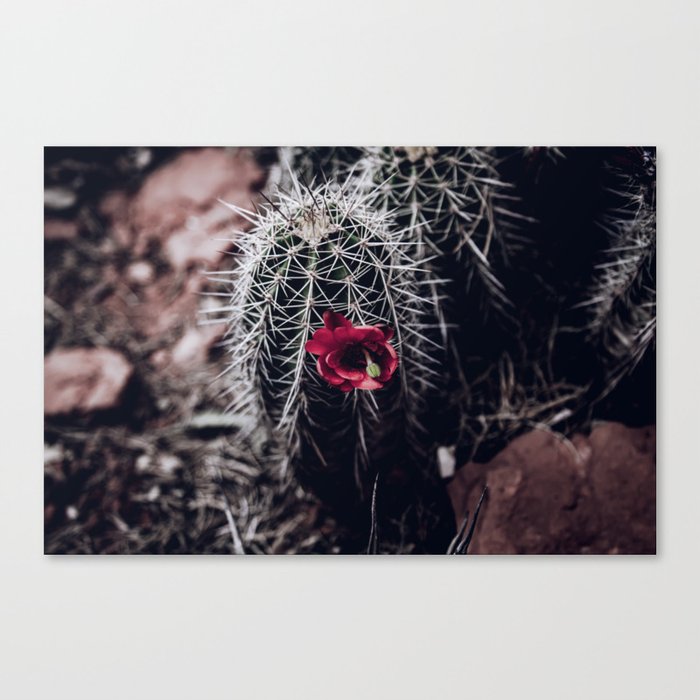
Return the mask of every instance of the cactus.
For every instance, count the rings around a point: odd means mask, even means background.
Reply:
[[[316,186],[322,184],[329,184],[333,186],[340,186],[352,179],[361,182],[366,181],[362,171],[365,165],[364,157],[365,153],[363,148],[335,146],[337,147],[280,147],[277,154],[278,165],[272,171],[268,180],[268,188],[274,191],[293,191],[295,181],[307,186]]]
[[[481,318],[492,313],[499,317],[509,329],[513,328],[513,308],[494,268],[508,261],[508,247],[503,234],[514,228],[506,185],[498,179],[493,155],[489,149],[462,147],[387,147],[383,148],[314,147],[281,149],[280,160],[304,182],[343,182],[353,179],[365,191],[372,205],[380,211],[390,213],[416,244],[415,252],[438,277],[450,276],[459,278],[460,292],[466,302],[458,305],[479,312]],[[494,226],[496,213],[502,215],[499,227]],[[284,182],[284,178],[276,177],[272,183]],[[442,306],[435,300],[436,308]]]
[[[341,183],[347,180],[364,155],[364,149],[358,147],[337,146],[333,147],[315,147],[287,149],[283,157],[291,166],[297,178],[302,182],[312,183],[335,182]]]
[[[402,520],[416,542],[428,519],[449,520],[434,468],[435,446],[455,443],[458,461],[488,459],[517,434],[531,428],[566,433],[590,420],[595,406],[653,347],[655,320],[654,278],[655,234],[654,174],[617,162],[629,157],[629,149],[396,148],[289,148],[282,153],[281,180],[288,188],[254,213],[233,208],[252,222],[253,230],[240,236],[241,262],[235,274],[230,311],[234,411],[252,414],[252,425],[268,424],[275,436],[275,459],[333,479],[331,490],[314,489],[327,504],[353,498],[349,488],[366,498],[378,472],[379,516],[384,529],[383,548],[393,548],[403,535],[386,538],[387,522]],[[401,361],[397,377],[382,390],[341,392],[322,379],[304,346],[328,309],[345,315],[356,325],[393,325]],[[396,497],[396,482],[385,478],[394,467],[423,476]],[[653,154],[646,153],[647,169],[653,170]]]
[[[407,252],[415,261],[413,274],[429,292],[431,313],[438,321],[424,332],[431,344],[448,346],[449,358],[439,382],[444,398],[457,403],[457,410],[441,422],[446,429],[434,436],[438,441],[449,440],[450,427],[458,422],[463,454],[473,456],[482,444],[491,442],[490,453],[523,428],[560,426],[597,392],[595,385],[612,387],[635,366],[653,340],[655,323],[653,294],[654,204],[647,181],[625,180],[611,163],[629,149],[514,149],[397,147],[393,148],[327,148],[293,149],[285,156],[305,181],[335,183],[351,178],[367,205],[393,217],[404,231]],[[519,180],[519,188],[503,183]]]
[[[432,266],[440,275],[455,278],[459,285],[456,290],[460,306],[479,310],[480,318],[494,313],[509,325],[512,320],[512,306],[493,266],[507,261],[507,249],[500,230],[494,224],[496,211],[507,213],[506,187],[498,178],[489,149],[460,147],[395,147],[366,149],[365,163],[355,169],[370,180],[376,188],[377,204],[381,210],[393,211],[397,221],[411,231],[426,258],[437,256]]]
[[[653,342],[655,323],[655,155],[652,148],[542,148],[522,150],[503,148],[499,154],[506,178],[515,178],[517,192],[532,222],[523,232],[532,245],[513,256],[511,268],[515,273],[506,280],[513,291],[523,331],[522,340],[528,360],[544,359],[551,381],[577,385],[586,390],[584,418],[590,413],[590,403],[610,392],[624,375],[632,371]]]
[[[452,254],[469,262],[465,267],[467,288],[483,285],[485,303],[503,311],[510,306],[502,286],[491,268],[491,258],[508,256],[494,224],[495,212],[508,216],[506,185],[498,179],[493,156],[488,149],[464,147],[395,147],[373,148],[337,147],[283,148],[279,159],[304,182],[343,182],[352,177],[364,188],[375,207],[384,212],[391,212],[399,225],[425,249],[424,256]]]
[[[361,159],[354,149],[306,149],[296,152],[290,162],[308,177],[323,180],[351,176],[380,212],[391,212],[413,243],[412,254],[420,261],[421,275],[429,274],[428,288],[440,329],[433,329],[431,339],[447,346],[449,353],[441,381],[444,395],[441,405],[432,406],[440,420],[434,429],[436,441],[447,442],[455,440],[464,416],[475,410],[479,397],[481,376],[493,366],[493,355],[503,353],[518,327],[513,305],[499,276],[507,266],[511,247],[517,251],[516,222],[507,187],[497,175],[495,158],[490,149],[459,147],[388,147],[363,149]]]
[[[630,374],[653,345],[655,325],[655,213],[653,152],[642,149],[571,149],[536,148],[530,149],[497,149],[499,178],[514,182],[521,223],[519,234],[529,245],[509,248],[509,266],[503,269],[503,280],[510,293],[519,319],[518,334],[504,340],[493,328],[473,365],[482,371],[471,373],[469,399],[463,404],[460,452],[466,458],[487,459],[521,430],[539,428],[568,432],[587,423],[595,413],[595,403],[608,394],[624,376]],[[501,215],[496,211],[495,226],[502,229]]]
[[[585,301],[578,305],[586,309],[588,318],[585,330],[601,361],[603,376],[601,394],[606,396],[625,375],[632,372],[655,341],[656,319],[656,294],[655,271],[656,244],[655,153],[652,149],[640,149],[634,153],[637,157],[632,173],[616,170],[617,182],[614,192],[623,200],[620,209],[605,214],[603,225],[609,236],[609,243],[599,255]]]
[[[382,463],[401,461],[417,464],[430,459],[430,435],[424,424],[427,402],[439,373],[442,349],[427,336],[434,322],[434,310],[421,291],[423,270],[417,265],[413,242],[391,224],[390,216],[372,210],[364,193],[327,183],[304,189],[296,180],[292,191],[254,212],[228,205],[252,224],[251,230],[239,236],[240,260],[233,277],[229,312],[233,410],[270,425],[277,438],[277,454],[281,463],[292,461],[308,469],[312,465],[330,474],[351,470],[361,488]],[[396,348],[401,359],[397,375],[387,388],[375,392],[361,391],[342,393],[319,377],[314,360],[303,348],[314,330],[322,325],[322,313],[329,309],[344,315],[357,325],[387,324],[395,329]]]

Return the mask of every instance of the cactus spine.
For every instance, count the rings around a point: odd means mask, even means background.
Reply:
[[[365,165],[358,170],[368,174],[377,189],[380,209],[393,212],[399,222],[411,230],[417,241],[424,249],[424,257],[440,256],[433,264],[444,276],[458,277],[470,304],[478,306],[483,313],[494,313],[503,317],[511,317],[511,306],[503,285],[496,275],[494,263],[505,260],[506,247],[494,223],[496,210],[503,209],[505,185],[498,180],[493,157],[487,149],[460,147],[396,147],[388,148],[366,149]]]
[[[655,152],[643,150],[640,155],[644,160],[647,179],[632,174],[618,175],[621,181],[616,192],[623,202],[621,209],[608,214],[603,222],[610,239],[608,247],[601,252],[586,299],[581,305],[589,310],[589,321],[586,328],[591,341],[600,355],[605,375],[604,396],[628,373],[632,371],[655,341],[656,321],[656,292],[655,273],[656,241]]]
[[[284,149],[280,157],[306,182],[342,182],[351,177],[364,188],[374,207],[383,212],[391,212],[397,222],[417,244],[417,253],[425,259],[443,256],[428,266],[440,274],[444,273],[445,256],[456,257],[462,261],[463,278],[467,291],[485,312],[494,311],[508,317],[512,310],[504,289],[494,270],[494,262],[501,262],[507,258],[505,242],[499,232],[508,226],[495,227],[495,217],[499,213],[508,217],[506,185],[499,180],[495,167],[495,159],[488,149],[468,147],[386,147],[382,148],[314,147],[302,149]]]

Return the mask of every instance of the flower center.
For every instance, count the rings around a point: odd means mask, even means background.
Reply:
[[[352,344],[347,346],[344,350],[342,358],[342,365],[349,368],[356,369],[361,369],[365,367],[365,361],[363,357],[364,348],[357,344]]]
[[[376,378],[381,374],[381,367],[374,359],[368,350],[360,344],[353,344],[346,347],[342,357],[342,363],[345,367],[357,370],[364,370],[369,377]]]
[[[379,365],[372,359],[368,351],[363,348],[363,352],[366,362],[366,372],[369,377],[373,378],[377,378],[381,373],[381,369]]]

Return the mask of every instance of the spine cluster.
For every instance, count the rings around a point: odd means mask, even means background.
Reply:
[[[634,369],[655,342],[656,326],[656,288],[655,277],[656,255],[656,214],[655,187],[632,176],[621,177],[618,193],[623,203],[619,211],[608,213],[604,222],[610,243],[601,251],[587,296],[582,304],[589,312],[589,320],[586,329],[602,361],[607,394],[628,373]],[[650,162],[647,167],[655,169],[655,162]]]

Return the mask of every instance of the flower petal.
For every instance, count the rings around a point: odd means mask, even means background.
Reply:
[[[336,373],[340,376],[350,381],[355,382],[360,381],[367,375],[366,371],[362,370],[355,369],[343,367],[342,366],[335,369]]]
[[[331,330],[340,327],[352,327],[352,323],[342,315],[331,310],[326,310],[323,315],[323,319],[326,329]]]
[[[350,335],[352,331],[352,328],[342,327],[338,327],[333,330],[334,342],[338,345],[345,345],[353,341]]]
[[[361,333],[362,342],[380,342],[384,340],[384,335],[380,327],[373,326],[357,326],[352,329],[355,331],[360,331]]]
[[[326,361],[328,362],[329,366],[335,369],[341,364],[342,358],[342,350],[335,350],[328,354]]]
[[[372,390],[381,389],[384,385],[380,382],[372,378],[365,374],[364,378],[358,382],[353,382],[355,387],[355,388],[363,390]]]
[[[324,357],[322,356],[318,358],[316,366],[320,376],[330,384],[334,386],[341,386],[346,380],[338,375],[333,369],[329,367]]]
[[[307,341],[305,345],[305,349],[306,351],[315,355],[325,355],[332,351],[333,347],[326,344],[316,340],[312,339]]]
[[[391,327],[387,325],[383,325],[379,327],[383,334],[384,338],[385,341],[389,341],[394,335],[394,329]]]
[[[311,339],[307,341],[305,347],[306,351],[317,355],[326,354],[336,348],[336,343],[332,331],[323,328],[315,331]]]
[[[352,383],[348,381],[346,381],[346,382],[338,387],[341,391],[346,392],[347,392],[351,391],[354,387]]]
[[[329,366],[340,376],[348,380],[359,381],[366,375],[366,372],[360,369],[356,369],[342,365],[342,350],[335,350],[326,357]]]
[[[398,357],[393,347],[387,343],[382,348],[378,362],[381,368],[381,373],[377,379],[382,382],[388,381],[394,373],[399,363]]]
[[[383,341],[383,335],[378,328],[370,326],[358,327],[343,327],[335,328],[333,332],[335,341],[339,344],[358,343]]]

